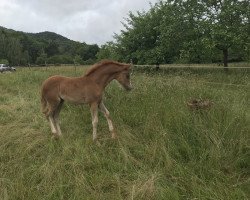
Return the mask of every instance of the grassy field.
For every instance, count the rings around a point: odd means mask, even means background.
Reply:
[[[130,92],[126,92],[113,82],[107,87],[105,95],[105,103],[110,112],[119,136],[118,140],[113,141],[110,136],[105,118],[100,114],[98,129],[101,147],[92,143],[92,127],[90,113],[88,106],[77,106],[69,104],[65,104],[61,113],[61,125],[63,136],[59,141],[51,139],[49,124],[40,111],[40,88],[42,81],[51,75],[58,74],[69,76],[80,76],[86,68],[78,67],[75,72],[74,67],[55,67],[47,69],[35,68],[31,70],[27,68],[17,69],[17,73],[10,73],[0,74],[0,199],[9,200],[23,199],[28,200],[53,200],[60,199],[64,200],[95,199],[162,199],[166,200],[185,199],[237,199],[241,200],[250,198],[249,184],[250,176],[250,70],[230,70],[229,74],[222,71],[181,69],[154,73],[150,71],[145,73],[133,72],[132,81],[135,88]],[[185,103],[193,98],[209,99],[214,103],[210,110],[203,110],[191,111]]]

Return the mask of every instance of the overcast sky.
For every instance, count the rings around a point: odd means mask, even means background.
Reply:
[[[158,0],[0,0],[0,26],[20,31],[38,33],[36,32],[48,31],[55,32],[76,41],[85,42],[89,44],[97,43],[99,45],[104,44],[105,42],[113,40],[114,33],[119,33],[123,27],[121,23],[128,15],[129,10],[133,12],[147,10],[151,7],[149,3],[155,4]]]

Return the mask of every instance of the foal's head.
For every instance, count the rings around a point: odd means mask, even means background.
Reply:
[[[126,65],[123,70],[116,74],[115,78],[125,89],[129,91],[130,89],[131,91],[132,87],[130,79],[130,66],[128,65]]]

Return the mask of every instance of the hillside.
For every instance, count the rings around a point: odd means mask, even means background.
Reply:
[[[0,46],[2,47],[0,50],[0,61],[10,63],[8,64],[15,65],[42,64],[48,63],[55,64],[71,64],[75,63],[84,64],[93,63],[96,59],[96,55],[99,50],[99,46],[95,44],[91,45],[71,40],[61,35],[51,32],[46,31],[38,33],[27,33],[10,29],[4,27],[0,27]]]
[[[29,35],[34,37],[38,39],[39,40],[52,40],[64,42],[66,41],[70,42],[75,43],[75,41],[69,39],[63,36],[53,32],[45,31],[44,32],[34,33],[28,33]]]

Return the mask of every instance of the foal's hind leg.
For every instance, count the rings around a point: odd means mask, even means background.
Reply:
[[[110,114],[106,107],[105,106],[103,102],[102,101],[99,105],[99,108],[100,110],[104,115],[105,116],[108,123],[110,133],[112,134],[112,138],[115,139],[117,136],[114,130],[113,124],[111,118],[110,119]]]
[[[54,119],[53,119],[52,115],[49,115],[48,117],[51,129],[52,133],[54,134],[58,133],[57,132]]]
[[[49,100],[48,101],[48,105],[49,103],[48,108],[49,106],[48,116],[51,128],[51,130],[55,138],[59,138],[59,136],[61,135],[60,128],[58,132],[58,129],[57,124],[55,118],[55,116],[58,116],[57,111],[58,107],[60,104],[60,99],[57,100],[51,99]]]
[[[59,114],[60,112],[64,101],[62,99],[59,104],[55,110],[54,113],[54,118],[56,127],[55,127],[57,131],[58,136],[62,135],[61,132],[61,130],[59,124]]]
[[[96,103],[92,103],[90,106],[92,119],[93,131],[93,141],[96,141],[97,139],[97,132],[98,116],[98,104]]]

